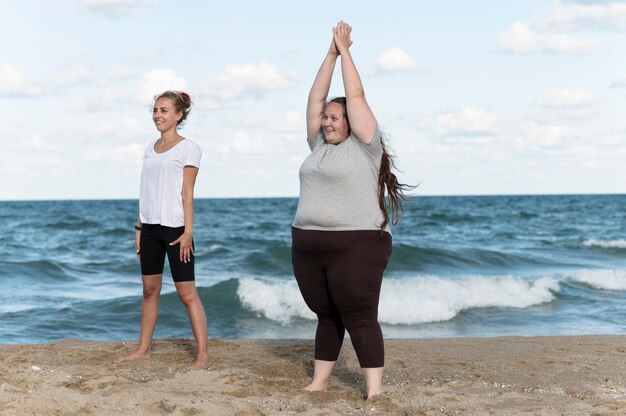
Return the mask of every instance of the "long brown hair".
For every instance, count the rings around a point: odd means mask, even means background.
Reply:
[[[406,198],[405,192],[417,188],[414,186],[400,183],[391,169],[396,169],[394,157],[388,152],[381,135],[381,143],[383,150],[383,154],[381,158],[381,165],[378,180],[378,194],[379,206],[384,216],[384,220],[380,227],[382,232],[390,221],[390,212],[391,214],[391,224],[396,225],[403,210],[403,202]]]
[[[378,200],[380,209],[383,214],[384,220],[380,226],[381,232],[385,230],[385,227],[391,222],[394,226],[398,221],[403,209],[403,202],[406,198],[405,192],[409,191],[416,188],[415,186],[400,183],[391,169],[396,169],[394,157],[388,151],[381,135],[381,143],[383,151],[379,173],[378,182]],[[327,104],[334,102],[342,106],[344,117],[350,126],[347,114],[346,97],[337,97],[330,100]]]

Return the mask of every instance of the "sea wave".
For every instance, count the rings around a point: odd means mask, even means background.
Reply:
[[[588,239],[583,242],[583,246],[591,248],[596,247],[608,249],[614,248],[621,249],[626,249],[626,240],[622,239],[610,240],[606,240]]]
[[[439,268],[443,267],[456,269],[477,268],[499,268],[510,269],[511,267],[545,265],[552,263],[547,259],[536,255],[532,257],[527,254],[510,253],[502,251],[476,248],[451,250],[443,248],[425,247],[420,247],[404,243],[398,243],[393,246],[393,259],[390,265],[390,270],[421,271],[425,268],[434,266]]]
[[[243,306],[261,314],[268,319],[284,324],[288,324],[295,318],[315,319],[315,315],[307,306],[301,296],[297,285],[295,281],[282,282],[269,282],[253,278],[243,278],[239,280],[239,286],[237,290],[238,297]]]
[[[24,303],[5,303],[7,304],[0,305],[0,314],[19,312],[25,311],[37,308],[38,306],[36,305]]]
[[[626,270],[614,269],[585,269],[534,277],[474,275],[450,277],[426,274],[420,274],[401,278],[387,277],[383,282],[379,310],[379,323],[401,330],[426,323],[453,321],[463,313],[482,308],[481,314],[510,318],[510,311],[500,309],[520,309],[514,315],[532,316],[534,311],[525,309],[559,300],[566,302],[574,292],[579,296],[582,308],[606,297],[602,291],[608,290],[626,292]],[[109,297],[92,296],[84,292],[49,290],[45,296],[13,298],[0,307],[0,318],[6,330],[0,334],[0,343],[33,342],[32,334],[22,327],[24,321],[32,322],[32,329],[39,337],[37,342],[53,340],[79,334],[86,339],[128,339],[135,336],[141,311],[141,288],[136,286],[121,288],[117,291],[109,286],[103,288]],[[308,336],[312,333],[316,318],[304,302],[295,281],[287,276],[269,278],[260,274],[227,278],[209,286],[197,287],[206,310],[212,333],[225,337],[243,337],[294,336],[306,328]],[[160,305],[161,313],[156,336],[189,337],[188,318],[174,287],[168,287],[161,296]],[[14,333],[26,338],[17,338],[7,335]],[[92,316],[98,316],[97,324],[93,322]],[[574,286],[578,291],[572,292]]]
[[[492,277],[475,276],[459,280],[452,280],[431,276],[398,280],[387,280],[383,285],[381,293],[379,319],[381,323],[408,325],[421,323],[446,321],[452,319],[464,310],[475,308],[496,307],[524,308],[552,301],[555,293],[560,290],[558,280],[550,277],[546,277],[531,281],[514,276]]]
[[[474,276],[463,279],[446,279],[435,276],[421,276],[407,279],[386,279],[383,283],[379,308],[379,321],[384,324],[397,325],[408,325],[451,320],[465,309],[488,307],[502,307],[523,308],[552,301],[556,292],[560,291],[558,279],[547,277],[531,280],[511,276],[493,277]],[[252,310],[268,319],[287,325],[296,318],[315,319],[314,315],[308,308],[302,299],[295,282],[270,282],[252,278],[245,278],[240,280],[237,294],[243,306]]]
[[[66,282],[76,280],[67,266],[59,262],[51,260],[27,260],[25,261],[0,261],[0,278],[13,278],[17,277],[22,278],[34,279],[39,282],[42,281],[62,281]]]
[[[208,252],[210,253],[214,253],[218,252],[225,251],[225,247],[223,245],[217,244],[213,244],[208,248]]]
[[[596,289],[605,290],[622,291],[626,291],[626,271],[615,269],[599,269],[597,270],[582,270],[578,271],[569,277],[569,280],[580,283],[586,284]]]

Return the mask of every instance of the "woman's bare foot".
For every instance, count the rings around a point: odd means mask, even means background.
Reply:
[[[128,361],[132,361],[138,359],[150,359],[150,351],[142,352],[144,351],[136,351],[126,356],[119,357],[117,361],[120,362]]]
[[[208,368],[209,364],[208,358],[198,358],[197,359],[190,367],[191,370],[195,370],[206,369]]]
[[[311,392],[318,391],[322,391],[327,389],[328,385],[328,381],[324,382],[313,381],[307,386],[303,388],[303,390]]]
[[[368,392],[368,394],[366,400],[369,400],[381,394],[382,392],[383,391],[380,390],[376,391]]]
[[[311,383],[302,390],[311,392],[318,391],[322,391],[327,389],[331,375],[333,369],[336,361],[332,361],[318,360],[316,359],[314,362],[314,370],[313,379]]]
[[[382,393],[382,387],[383,367],[377,367],[375,368],[362,368],[362,369],[366,383],[367,400],[368,400]]]

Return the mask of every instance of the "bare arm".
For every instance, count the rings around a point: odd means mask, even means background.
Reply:
[[[193,232],[194,192],[195,183],[199,169],[193,166],[185,166],[183,172],[183,187],[182,194],[184,218],[184,225],[185,229],[183,234],[176,240],[169,245],[174,245],[180,242],[180,260],[186,263],[190,261],[192,255],[195,255],[192,243]]]
[[[373,138],[377,127],[377,121],[366,100],[363,86],[358,72],[349,50],[351,42],[350,38],[351,28],[347,23],[340,21],[337,26],[333,29],[334,42],[341,56],[341,68],[346,99],[347,112],[353,134],[363,142],[369,144]]]
[[[327,96],[329,91],[333,73],[338,55],[339,54],[332,39],[330,47],[319,69],[310,91],[308,98],[306,114],[307,120],[307,138],[311,140],[315,138],[321,127],[321,113],[324,107]]]

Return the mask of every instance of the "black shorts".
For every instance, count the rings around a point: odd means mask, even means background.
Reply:
[[[140,253],[141,271],[142,275],[149,275],[162,274],[164,269],[165,253],[167,255],[172,275],[174,282],[195,281],[194,266],[194,255],[192,254],[189,262],[183,263],[180,259],[180,244],[170,246],[169,244],[179,238],[184,233],[184,227],[168,227],[157,224],[143,224],[140,239]]]

